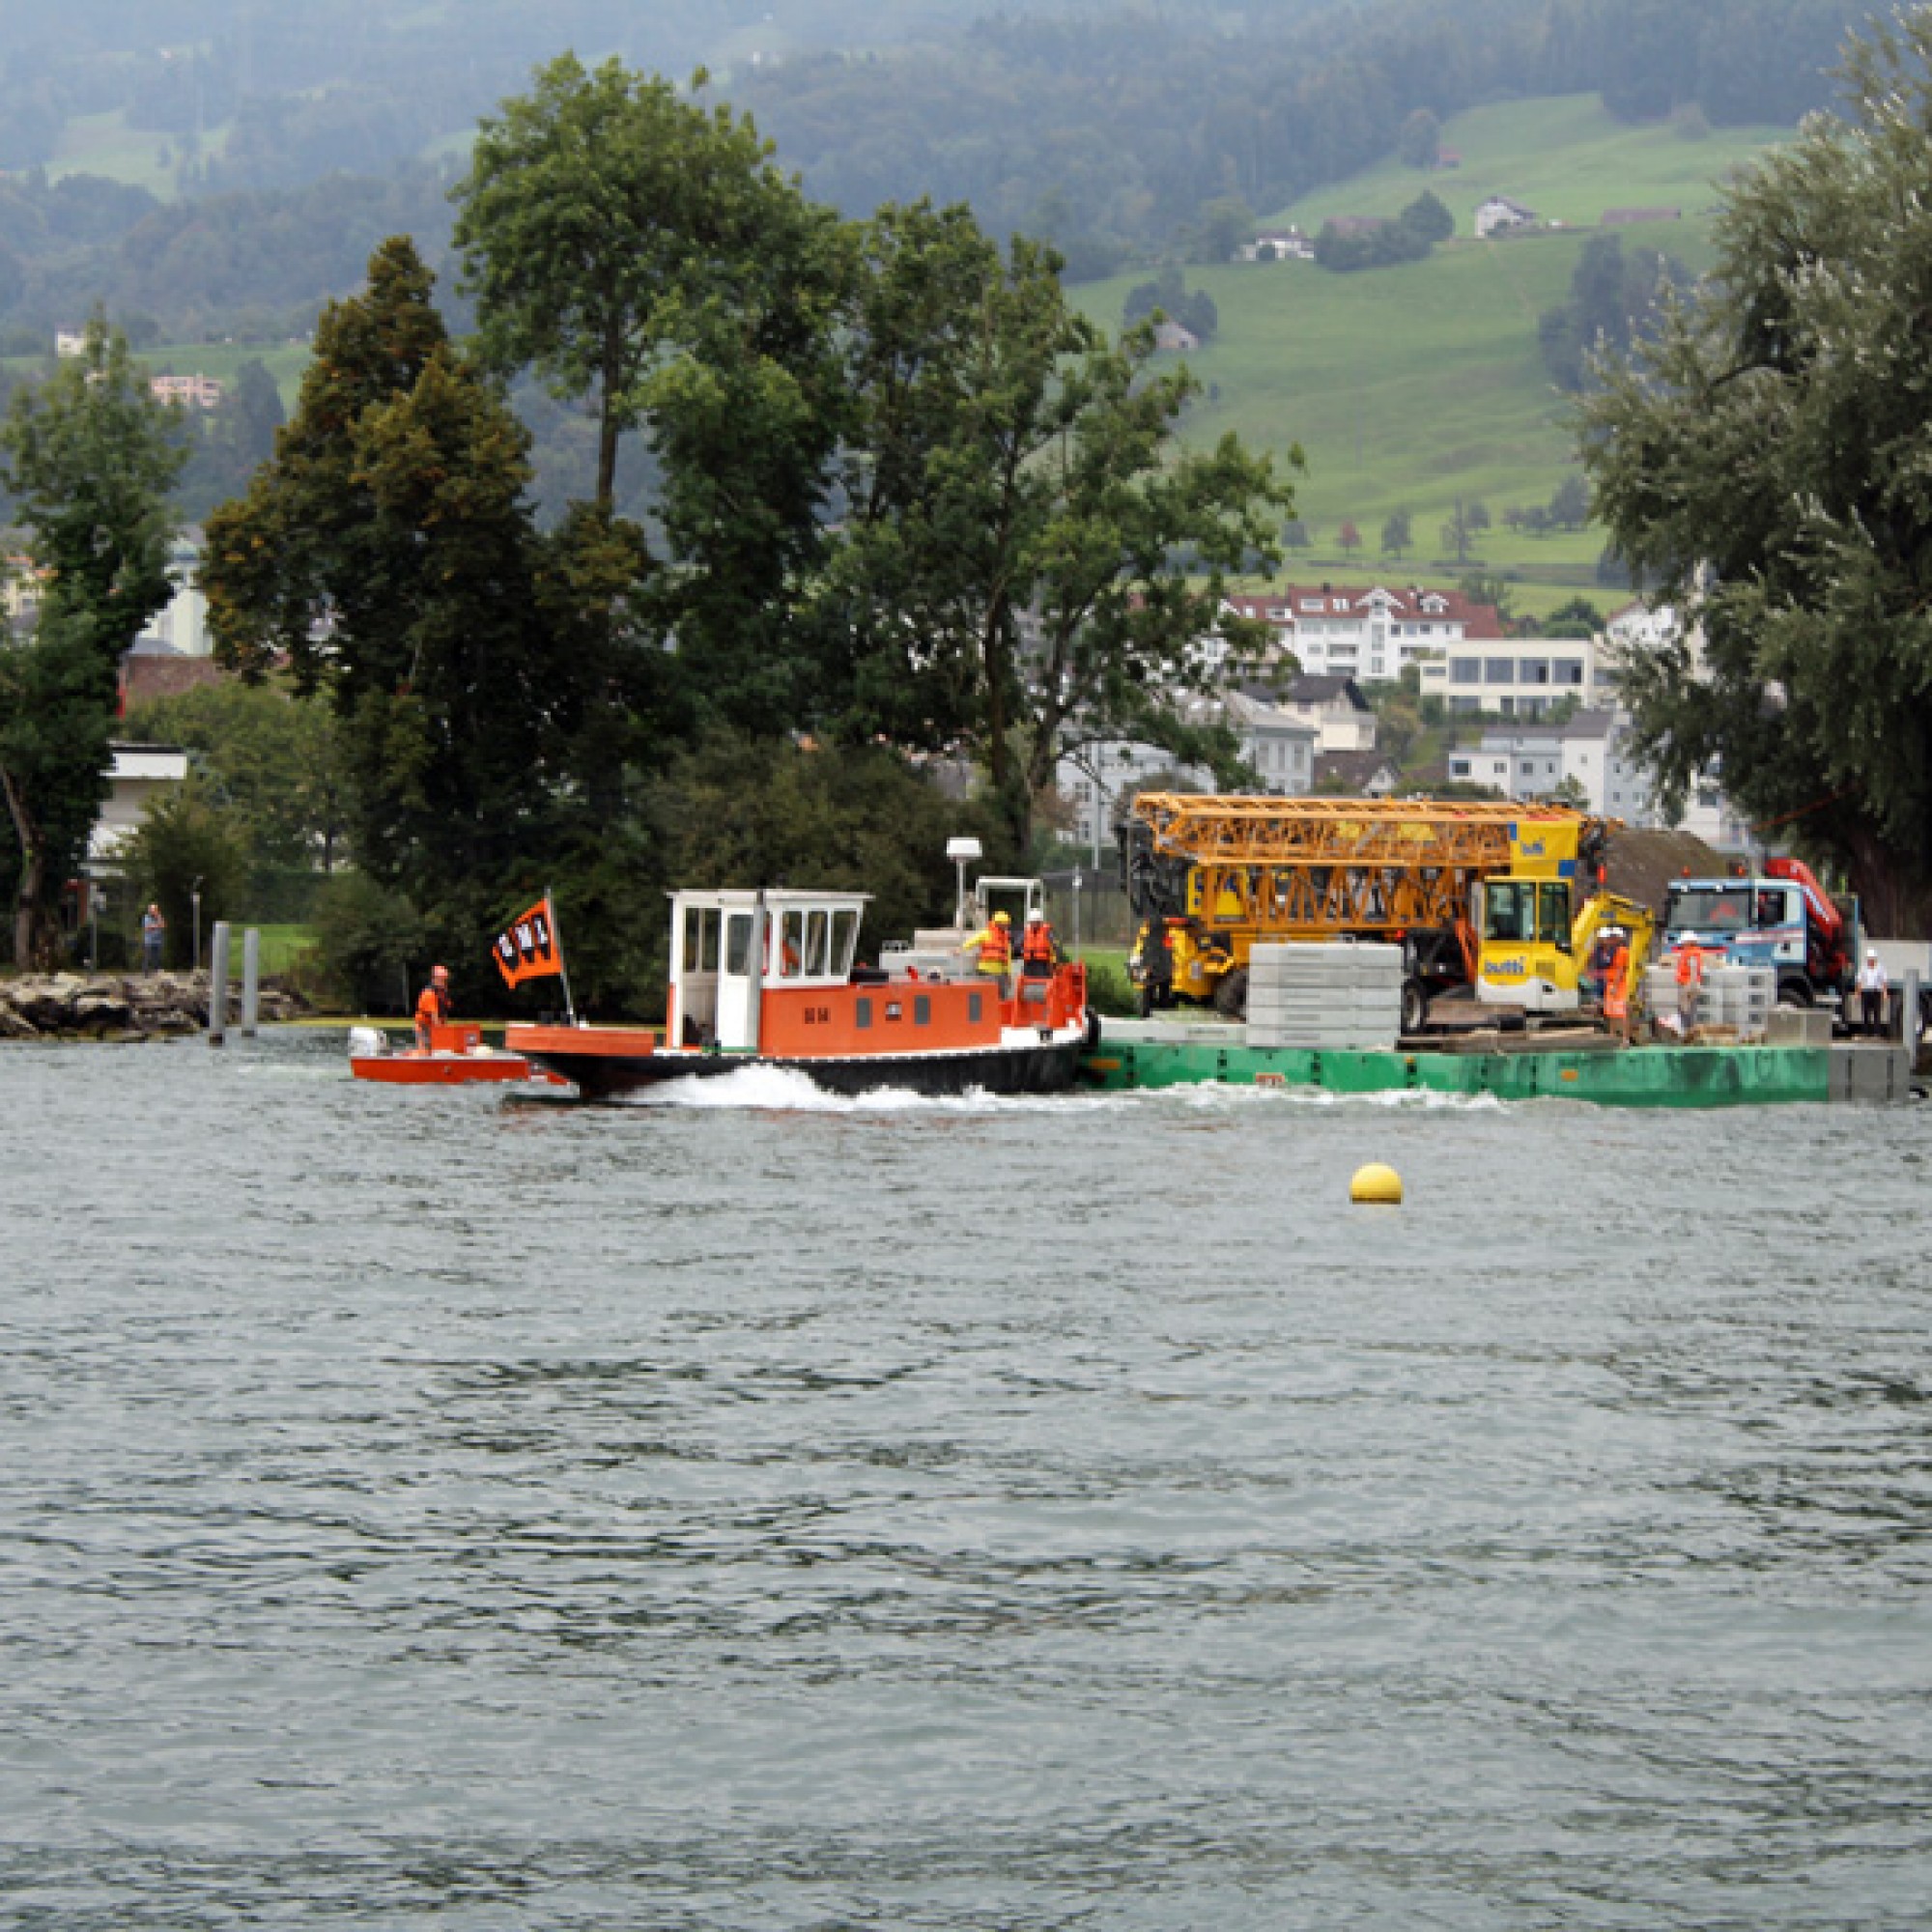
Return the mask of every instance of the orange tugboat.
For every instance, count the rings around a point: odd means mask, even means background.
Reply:
[[[1017,979],[978,971],[956,928],[920,935],[912,946],[884,951],[878,967],[854,963],[867,894],[788,890],[684,891],[671,895],[671,966],[667,1023],[664,1029],[577,1024],[512,1025],[505,1036],[509,1051],[572,1083],[586,1097],[608,1097],[671,1079],[765,1066],[798,1071],[831,1091],[848,1094],[891,1088],[928,1094],[1038,1094],[1069,1088],[1091,1027],[1084,966],[1035,964]]]

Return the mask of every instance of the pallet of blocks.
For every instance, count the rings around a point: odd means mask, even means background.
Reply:
[[[1278,942],[1254,945],[1249,952],[1246,1037],[1249,1046],[1342,1050],[1393,1050],[1400,1033],[1404,963],[1402,947],[1388,944],[1341,942]]]

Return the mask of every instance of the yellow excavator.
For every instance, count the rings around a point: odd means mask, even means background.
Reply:
[[[1518,826],[1512,833],[1512,862],[1508,872],[1484,878],[1477,890],[1478,966],[1475,988],[1480,1002],[1518,1008],[1528,1013],[1574,1011],[1583,1006],[1587,982],[1599,1002],[1602,997],[1600,941],[1615,927],[1628,939],[1628,989],[1634,1010],[1656,925],[1649,906],[1603,889],[1600,869],[1592,891],[1587,861],[1579,851],[1580,825],[1550,824]]]

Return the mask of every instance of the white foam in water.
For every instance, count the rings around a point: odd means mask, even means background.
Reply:
[[[1492,1094],[1464,1094],[1411,1088],[1350,1095],[1313,1087],[1268,1087],[1199,1083],[1153,1089],[1001,1096],[978,1091],[956,1095],[932,1095],[900,1089],[879,1089],[857,1096],[829,1092],[796,1069],[750,1065],[718,1075],[677,1077],[619,1097],[619,1104],[642,1107],[844,1114],[918,1112],[985,1114],[999,1111],[1049,1109],[1060,1112],[1112,1111],[1122,1107],[1178,1106],[1206,1111],[1286,1106],[1325,1109],[1354,1107],[1433,1111],[1492,1111],[1509,1104]]]
[[[978,1090],[957,1095],[932,1095],[900,1089],[881,1088],[857,1096],[828,1092],[799,1070],[766,1066],[749,1066],[715,1075],[678,1077],[621,1096],[623,1104],[639,1106],[826,1113],[903,1112],[907,1111],[984,1113],[1004,1109],[1089,1109],[1123,1097],[1073,1094],[996,1096]]]

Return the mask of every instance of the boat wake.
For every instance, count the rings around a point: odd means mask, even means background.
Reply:
[[[803,1072],[792,1068],[750,1066],[719,1075],[671,1078],[616,1097],[610,1104],[637,1108],[711,1109],[862,1115],[879,1113],[973,1114],[1012,1111],[1085,1109],[1117,1104],[1123,1096],[1070,1094],[1007,1096],[976,1091],[956,1095],[936,1095],[885,1087],[857,1095],[840,1094],[822,1088]]]

